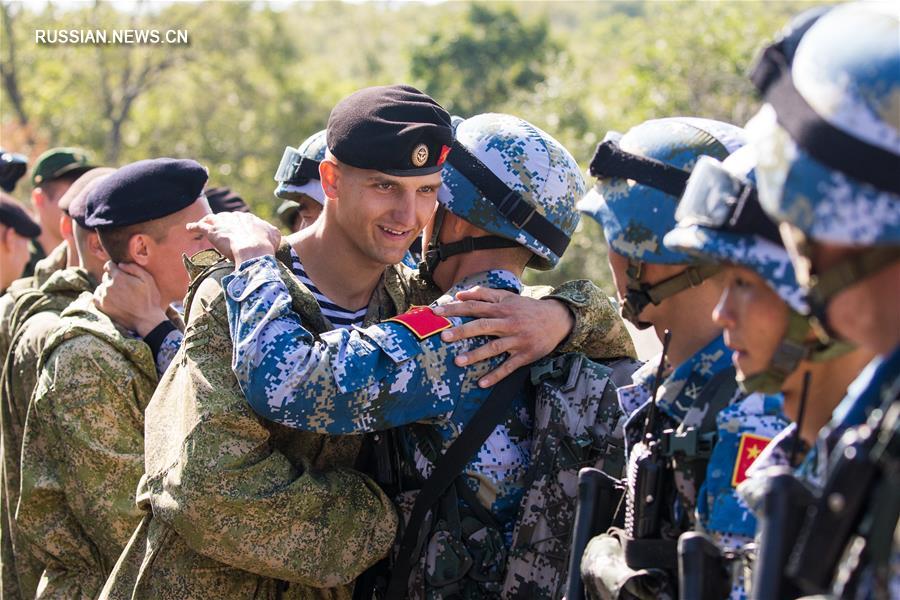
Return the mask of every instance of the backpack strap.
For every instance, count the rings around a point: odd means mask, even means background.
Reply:
[[[458,437],[434,463],[431,476],[426,480],[417,496],[401,540],[398,558],[394,566],[386,597],[390,600],[399,600],[407,597],[408,580],[413,564],[417,562],[425,539],[422,526],[429,511],[462,472],[465,466],[484,443],[505,414],[509,406],[509,401],[525,384],[530,372],[530,365],[519,369],[496,385]]]
[[[679,454],[689,459],[708,459],[715,445],[717,434],[716,417],[718,413],[729,405],[738,387],[735,377],[736,372],[734,367],[729,367],[715,374],[708,382],[692,404],[690,410],[707,407],[699,426],[680,426],[676,429],[665,430],[661,435],[661,445],[663,454],[670,457]]]

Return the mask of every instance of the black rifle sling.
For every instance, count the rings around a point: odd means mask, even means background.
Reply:
[[[420,539],[426,539],[420,532],[428,512],[462,472],[465,466],[487,439],[506,414],[511,399],[526,383],[531,365],[520,368],[496,385],[455,441],[434,463],[431,476],[425,481],[417,496],[401,540],[399,551],[385,598],[398,600],[407,597],[407,587],[412,565],[418,561],[421,550]]]

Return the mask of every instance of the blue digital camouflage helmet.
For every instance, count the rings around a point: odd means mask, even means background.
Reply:
[[[442,170],[443,184],[438,194],[439,205],[433,229],[420,270],[428,278],[440,262],[456,254],[486,249],[523,246],[534,254],[527,266],[547,271],[558,264],[580,219],[574,204],[585,192],[585,182],[575,159],[561,144],[548,134],[525,120],[506,114],[486,113],[463,120],[456,127],[455,140]],[[446,210],[488,232],[487,236],[471,237],[452,243],[439,243],[438,236]]]
[[[760,200],[765,210],[778,220],[801,285],[807,289],[811,312],[827,332],[827,304],[835,294],[900,259],[900,45],[900,14],[895,3],[854,3],[805,13],[793,21],[775,43],[765,49],[751,76],[767,103],[746,127],[759,161],[757,168]],[[812,272],[810,241],[869,248],[823,273]]]
[[[578,209],[600,222],[610,249],[628,259],[627,282],[628,292],[622,306],[622,316],[643,329],[650,325],[638,317],[648,304],[658,304],[668,297],[698,284],[717,271],[716,265],[703,264],[690,255],[666,248],[662,238],[676,225],[675,210],[691,170],[701,155],[722,159],[744,145],[743,129],[726,123],[707,119],[679,117],[647,121],[631,129],[623,135],[611,134],[599,145],[590,166],[591,174],[598,178],[593,190],[578,203]],[[654,285],[641,282],[644,263],[691,265],[683,272]]]

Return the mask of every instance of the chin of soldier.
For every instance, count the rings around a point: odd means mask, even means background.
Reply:
[[[760,372],[763,368],[757,368],[750,353],[744,350],[732,348],[733,351],[731,357],[732,362],[739,373],[745,376],[750,376]]]

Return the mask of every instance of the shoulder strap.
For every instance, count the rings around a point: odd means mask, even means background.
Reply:
[[[616,388],[633,385],[632,374],[644,364],[640,361],[629,357],[624,357],[610,361],[605,361],[602,363],[611,369],[610,380]]]
[[[530,371],[530,365],[519,369],[496,385],[458,437],[444,453],[436,460],[431,474],[417,496],[401,540],[397,562],[394,566],[386,597],[390,600],[406,598],[408,581],[412,565],[418,561],[424,539],[420,532],[428,512],[459,475],[471,458],[483,444],[495,427],[500,422],[509,406],[509,401],[525,384]]]
[[[692,404],[689,411],[707,406],[699,425],[686,426],[683,422],[677,429],[664,431],[661,436],[661,446],[663,454],[667,456],[681,455],[692,460],[706,460],[712,451],[717,437],[716,415],[723,409],[728,406],[737,389],[734,367],[729,367],[713,375]]]
[[[700,428],[703,432],[716,430],[716,416],[720,411],[728,406],[738,387],[735,377],[737,372],[734,367],[729,367],[715,374],[704,387],[693,406],[700,406],[707,405],[708,409],[704,415]]]

